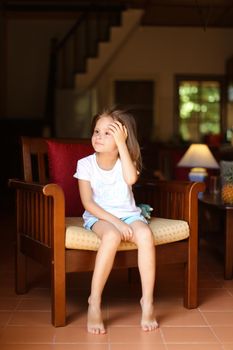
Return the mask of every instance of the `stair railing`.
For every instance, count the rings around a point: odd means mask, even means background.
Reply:
[[[121,13],[126,7],[120,4],[96,6],[91,5],[83,10],[77,20],[74,24],[59,42],[56,38],[51,39],[51,44],[47,90],[45,112],[45,123],[47,127],[49,127],[51,136],[55,136],[55,94],[56,88],[73,88],[74,76],[77,73],[85,72],[86,66],[86,61],[88,57],[95,57],[98,52],[98,41],[107,41],[110,31],[110,27],[113,25],[119,25]],[[94,24],[96,30],[90,29],[91,20]],[[104,23],[105,29],[101,28],[101,23]],[[96,38],[92,36],[96,34]]]

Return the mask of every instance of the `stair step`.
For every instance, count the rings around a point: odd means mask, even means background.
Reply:
[[[91,13],[87,16],[86,20],[81,23],[76,32],[74,40],[76,40],[76,44],[77,56],[74,69],[76,73],[85,73],[86,69],[86,63],[85,61],[89,58],[94,58],[98,56],[98,46],[99,42],[106,42],[110,40],[110,32],[111,26],[119,26],[121,22],[121,13],[117,13],[113,12],[112,13],[106,12],[101,12],[97,13]]]
[[[142,10],[128,10],[123,12],[122,19],[122,25],[118,27],[111,27],[110,34],[110,42],[99,42],[98,49],[98,57],[87,58],[87,73],[76,74],[75,79],[75,88],[81,91],[88,88],[92,85],[107,66],[110,61],[119,48],[127,41],[130,35],[140,22],[143,12]]]
[[[121,24],[121,13],[111,13],[105,14],[107,13],[102,13],[98,16],[98,22],[99,26],[98,29],[98,33],[99,41],[102,42],[109,41],[110,39],[110,28],[116,26],[120,26]]]

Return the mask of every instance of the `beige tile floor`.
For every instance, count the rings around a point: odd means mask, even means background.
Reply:
[[[67,327],[55,328],[50,324],[50,303],[49,280],[47,273],[39,266],[32,262],[29,267],[29,276],[31,283],[31,289],[27,294],[19,296],[14,293],[14,263],[13,244],[14,222],[7,212],[0,216],[1,232],[0,257],[0,350],[133,350],[218,350],[222,349],[233,350],[233,280],[223,280],[223,263],[205,244],[200,244],[199,283],[200,306],[193,310],[187,310],[182,305],[182,285],[183,279],[181,266],[174,266],[158,267],[155,301],[156,299],[155,309],[160,328],[154,332],[148,333],[142,332],[139,326],[140,316],[139,300],[140,296],[140,285],[136,270],[130,284],[127,279],[127,271],[123,270],[112,272],[104,293],[103,302],[103,312],[108,334],[99,336],[91,335],[86,332],[86,320],[87,300],[91,278],[91,274],[75,274],[70,276],[67,282],[68,291],[67,302]]]

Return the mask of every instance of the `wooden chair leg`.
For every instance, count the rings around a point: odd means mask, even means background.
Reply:
[[[52,324],[56,327],[61,327],[66,325],[66,285],[65,274],[55,270],[53,264],[51,280],[52,281],[51,286],[51,302]]]
[[[18,246],[16,245],[15,264],[15,290],[17,294],[24,294],[28,291],[27,284],[27,260],[26,256],[21,253]]]
[[[188,262],[185,266],[185,284],[184,289],[185,287],[184,294],[184,306],[189,309],[197,308],[198,304],[198,281],[197,262],[197,258],[192,260],[190,257]]]

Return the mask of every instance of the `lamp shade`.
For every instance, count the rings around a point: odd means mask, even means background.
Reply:
[[[184,155],[178,163],[177,166],[182,167],[189,167],[194,168],[192,167],[201,168],[207,168],[218,169],[219,167],[218,163],[217,162],[211,152],[209,148],[206,144],[192,144],[185,153]]]

